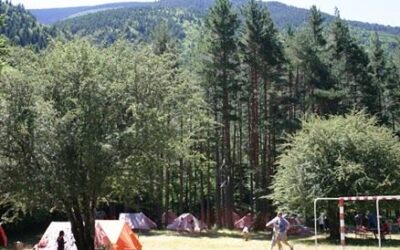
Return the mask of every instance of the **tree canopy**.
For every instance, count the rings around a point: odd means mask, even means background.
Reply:
[[[400,142],[389,129],[379,126],[376,119],[368,117],[364,112],[349,114],[345,116],[332,116],[328,118],[313,117],[303,121],[301,130],[292,135],[288,136],[287,141],[282,147],[281,153],[277,163],[277,171],[272,186],[273,192],[270,196],[276,205],[285,210],[299,212],[301,215],[305,211],[312,212],[313,199],[320,197],[332,197],[366,195],[387,195],[399,193],[398,179],[400,178]],[[334,214],[338,208],[334,205]]]

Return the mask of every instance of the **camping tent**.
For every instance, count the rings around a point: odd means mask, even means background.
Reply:
[[[126,222],[130,227],[131,228],[137,230],[147,230],[156,229],[158,225],[154,222],[143,213],[121,213],[119,216],[119,220],[122,221]]]
[[[168,230],[179,231],[195,232],[199,232],[207,229],[207,227],[205,223],[197,219],[196,217],[189,213],[187,213],[181,215],[177,218],[169,225],[167,227]]]
[[[66,243],[65,246],[65,250],[76,250],[75,240],[71,230],[71,226],[70,222],[52,222],[49,226],[39,242],[35,247],[35,249],[41,249],[45,250],[46,249],[50,250],[57,249],[57,243],[56,241],[60,231],[64,231],[64,239]]]
[[[298,218],[290,217],[285,218],[287,219],[290,224],[290,226],[287,232],[288,235],[294,235],[307,236],[312,235],[311,229],[303,225],[302,224]]]
[[[0,246],[7,247],[8,241],[7,237],[3,228],[1,224],[0,225]]]
[[[240,215],[235,212],[232,212],[232,216],[233,222],[234,224],[241,219]]]
[[[141,250],[142,246],[138,239],[138,237],[125,222],[116,220],[96,220],[96,228],[100,228],[105,233],[106,237],[102,237],[104,243],[102,244],[102,241],[98,242],[102,245],[108,245],[108,242],[110,242],[113,250]]]
[[[113,250],[141,250],[142,247],[135,233],[131,230],[127,224],[121,221],[108,221],[96,220],[96,246],[109,246]],[[65,250],[76,250],[75,240],[71,230],[71,226],[70,222],[52,222],[49,226],[39,242],[35,247],[35,249],[42,250],[52,250],[57,249],[57,238],[60,231],[64,231],[64,240],[66,241]]]
[[[234,223],[234,227],[237,229],[244,229],[242,228],[246,227],[250,228],[252,226],[253,222],[252,216],[250,213],[248,214],[247,215],[243,217],[239,220]]]

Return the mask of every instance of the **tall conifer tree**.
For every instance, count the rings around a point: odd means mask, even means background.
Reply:
[[[222,127],[222,158],[220,162],[217,162],[217,168],[222,170],[222,183],[219,188],[223,188],[224,199],[223,206],[224,216],[223,225],[229,228],[233,228],[232,214],[234,205],[233,200],[233,166],[231,154],[231,132],[230,134],[231,125],[232,99],[238,89],[238,83],[236,77],[238,65],[237,48],[237,30],[239,26],[238,14],[234,11],[232,4],[229,0],[217,0],[214,5],[210,10],[207,19],[207,26],[211,34],[211,38],[209,44],[209,55],[211,63],[209,65],[215,74],[212,83],[214,85],[215,93],[213,93],[218,106],[221,107],[214,111],[221,114],[215,116],[222,117],[221,121]],[[217,217],[220,217],[221,214],[218,210]]]

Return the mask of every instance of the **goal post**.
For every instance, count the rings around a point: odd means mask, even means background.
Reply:
[[[379,202],[382,200],[400,200],[400,195],[394,195],[390,196],[360,196],[344,197],[332,198],[326,197],[318,198],[314,199],[314,218],[315,240],[315,249],[318,250],[318,242],[317,235],[318,237],[317,224],[317,201],[338,201],[339,210],[340,216],[339,215],[340,221],[340,234],[341,246],[342,250],[345,250],[346,245],[345,238],[346,229],[345,228],[345,219],[344,206],[346,201],[375,201],[376,205],[377,221],[377,229],[379,249],[381,249],[381,238],[380,221]]]

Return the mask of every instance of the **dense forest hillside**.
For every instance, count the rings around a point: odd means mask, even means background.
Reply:
[[[96,42],[102,44],[111,44],[119,38],[125,38],[130,41],[148,41],[153,30],[159,23],[164,23],[173,37],[180,39],[184,38],[185,32],[183,26],[185,22],[192,23],[199,21],[200,13],[186,11],[174,8],[151,8],[137,9],[130,8],[123,9],[104,11],[92,14],[80,16],[75,18],[71,18],[62,22],[58,23],[54,26],[62,30],[68,31],[75,35],[82,37],[92,36]]]
[[[139,41],[148,40],[151,32],[157,24],[163,21],[170,30],[171,35],[176,38],[181,39],[186,35],[183,26],[185,22],[192,23],[203,19],[207,14],[206,10],[212,0],[206,1],[194,1],[189,4],[185,4],[179,1],[170,1],[166,0],[158,3],[161,7],[145,7],[143,4],[142,8],[124,8],[131,6],[130,3],[123,5],[114,4],[106,5],[109,10],[96,11],[90,10],[95,13],[83,14],[87,12],[80,12],[72,17],[56,23],[54,26],[58,29],[79,37],[91,37],[98,43],[107,45],[112,43],[119,38],[126,38],[130,41]],[[277,28],[283,31],[290,27],[293,29],[298,29],[306,25],[309,14],[309,10],[292,7],[276,2],[268,2],[266,5]],[[387,47],[392,49],[397,45],[396,35],[392,33],[386,33],[387,29],[379,29],[380,25],[374,26],[359,22],[348,22],[352,35],[356,36],[360,44],[368,45],[375,26],[377,33],[382,30],[380,37]],[[329,25],[334,21],[334,17],[321,13],[322,17],[326,21],[324,25]],[[234,1],[235,5],[240,9],[244,5],[243,1]],[[180,5],[187,8],[179,8]]]
[[[53,27],[48,27],[44,26],[37,22],[36,18],[21,5],[14,6],[8,1],[4,1],[0,0],[0,15],[4,15],[4,25],[0,27],[0,33],[7,37],[13,44],[18,45],[24,46],[31,45],[36,48],[40,49],[46,47],[50,38],[56,36],[58,31]]]
[[[131,2],[133,3],[118,3],[108,4],[93,6],[73,7],[63,8],[39,9],[31,9],[30,11],[41,23],[46,24],[52,24],[56,22],[73,16],[80,15],[87,13],[92,13],[98,11],[102,11],[110,9],[127,8],[139,8],[151,6],[154,3],[146,3],[140,2],[142,3]]]
[[[43,9],[31,10],[41,23],[47,24],[51,24],[67,18],[94,12],[114,9],[118,9],[152,7],[171,7],[188,8],[203,12],[207,10],[213,4],[215,0],[194,0],[190,1],[180,0],[161,0],[156,2],[144,3],[133,2],[131,3],[117,3],[94,6],[68,8],[50,9]],[[271,16],[275,23],[279,28],[283,28],[289,25],[294,28],[302,26],[306,21],[309,14],[309,10],[286,5],[278,2],[266,2],[265,4],[271,12]],[[369,31],[374,31],[386,33],[394,35],[400,35],[400,27],[394,27],[376,24],[367,23],[355,21],[349,21],[350,26]],[[323,14],[323,16],[328,22],[332,22],[334,19],[333,15]],[[246,1],[241,0],[232,1],[234,5],[239,6],[243,5]]]

